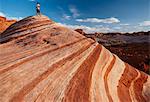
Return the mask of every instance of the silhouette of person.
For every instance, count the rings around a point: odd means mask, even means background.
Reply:
[[[37,15],[41,15],[40,8],[40,4],[41,3],[37,2],[36,7],[36,13]]]

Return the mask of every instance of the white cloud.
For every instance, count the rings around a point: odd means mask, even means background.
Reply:
[[[62,15],[62,18],[60,19],[65,20],[70,20],[71,18],[71,16],[67,14],[66,13],[62,7],[59,6],[57,7]]]
[[[13,20],[11,19],[20,20],[24,18],[20,17],[11,17],[10,16],[6,17],[8,19]]]
[[[123,24],[119,24],[122,26],[129,26],[131,24],[125,23]]]
[[[122,28],[118,26],[116,27],[114,27],[114,29],[118,29],[118,30]]]
[[[37,1],[35,0],[28,0],[32,2]]]
[[[14,17],[4,14],[6,13],[0,12],[0,16],[6,17],[7,19],[12,20],[10,19],[20,20],[23,18],[21,17]]]
[[[0,16],[6,17],[6,15],[2,12],[0,12]]]
[[[135,25],[125,26],[126,27],[122,26],[124,27],[118,26],[112,27],[108,26],[110,27],[105,27],[102,25],[98,26],[100,25],[96,25],[91,27],[92,26],[78,25],[73,25],[58,23],[61,25],[69,28],[73,30],[78,29],[83,29],[84,32],[89,33],[101,32],[105,33],[110,32],[120,32],[124,33],[129,32],[129,33],[141,31],[149,31],[150,26],[147,27],[143,26],[136,25],[135,27]]]
[[[143,21],[143,22],[138,25],[142,26],[150,26],[150,21]]]
[[[131,33],[136,32],[145,31],[149,31],[150,27],[150,26],[141,26],[137,24],[132,24],[131,26],[131,24],[128,26],[118,26],[112,27],[113,31],[118,32],[126,33],[127,32]]]
[[[63,14],[63,19],[70,20],[71,18],[72,17],[66,14]]]
[[[80,22],[84,22],[97,23],[119,23],[121,21],[119,19],[112,17],[111,18],[101,19],[97,18],[93,18],[81,19],[76,19],[76,21]]]
[[[69,5],[69,9],[72,14],[73,17],[75,18],[80,16],[79,12],[75,6],[71,5],[70,7]]]
[[[74,30],[77,29],[83,29],[83,31],[85,31],[87,33],[102,32],[108,32],[112,31],[110,28],[106,27],[91,27],[83,25],[71,25],[59,23],[61,25],[69,28]]]

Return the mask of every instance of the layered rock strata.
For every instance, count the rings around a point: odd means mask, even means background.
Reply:
[[[148,102],[150,99],[150,76],[144,73],[137,70],[128,64],[119,59],[116,55],[113,54],[104,47],[91,39],[84,36],[75,31],[73,31],[58,24],[54,22],[45,16],[32,16],[24,19],[10,26],[6,31],[1,34],[0,39],[0,102]]]

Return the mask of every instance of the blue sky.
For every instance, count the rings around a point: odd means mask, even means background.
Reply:
[[[6,17],[10,19],[21,19],[28,16],[35,15],[35,6],[37,1],[40,2],[41,6],[41,13],[47,16],[51,19],[63,25],[64,26],[70,27],[72,29],[81,28],[85,30],[83,31],[90,32],[129,32],[142,31],[146,31],[150,30],[150,0],[0,0],[0,15]]]

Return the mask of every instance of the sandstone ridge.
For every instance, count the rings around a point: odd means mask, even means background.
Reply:
[[[137,70],[128,64],[119,59],[116,55],[113,54],[104,47],[93,40],[82,35],[77,32],[64,27],[56,23],[45,16],[31,16],[17,22],[12,25],[0,35],[0,41],[0,96],[0,101],[3,102],[69,102],[148,102],[150,99],[150,76],[144,73]]]

